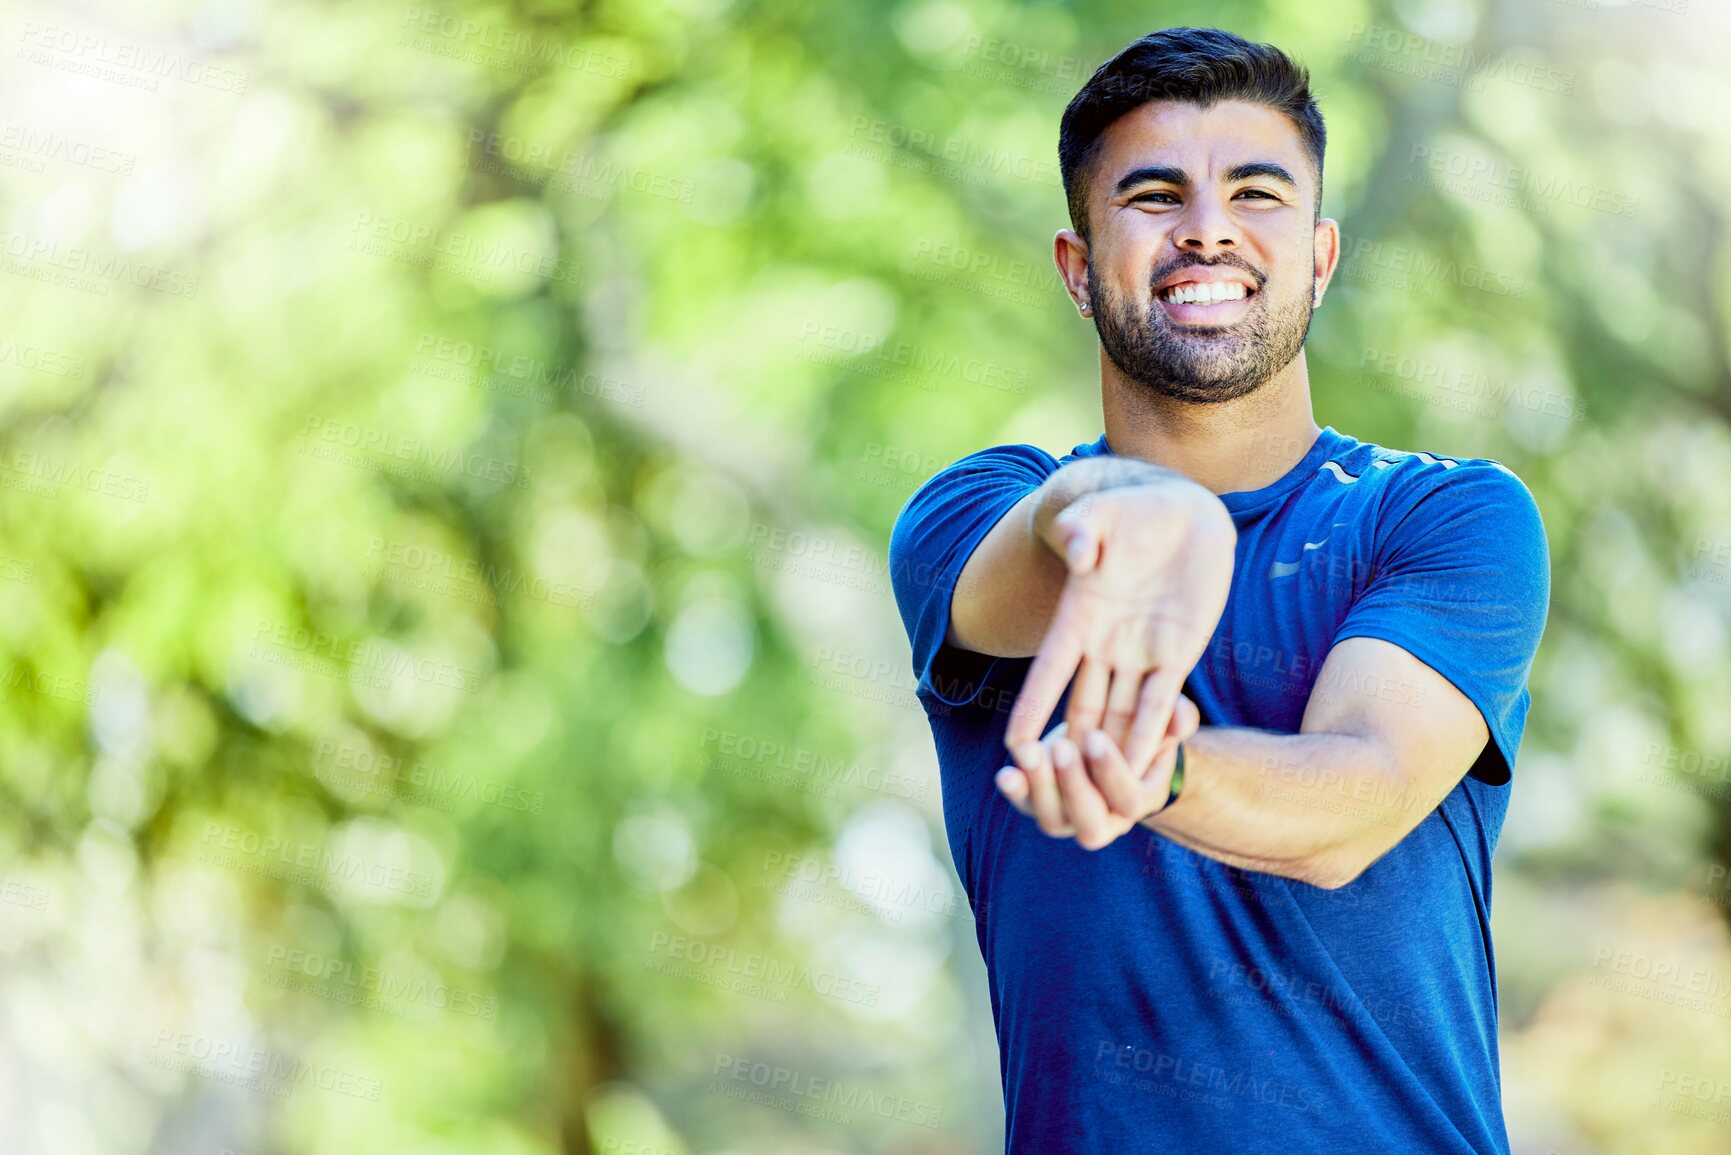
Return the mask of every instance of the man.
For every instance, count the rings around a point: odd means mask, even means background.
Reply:
[[[1073,229],[1057,234],[1054,256],[1073,300],[1098,330],[1105,436],[1059,459],[1027,444],[981,450],[938,472],[904,506],[891,536],[892,573],[938,755],[949,846],[975,914],[999,1038],[1009,1153],[1508,1152],[1500,1099],[1490,866],[1529,702],[1526,680],[1547,616],[1550,563],[1537,507],[1523,483],[1496,462],[1387,450],[1314,423],[1302,342],[1339,259],[1339,227],[1319,214],[1325,132],[1304,71],[1276,49],[1215,30],[1171,29],[1135,42],[1094,74],[1063,114],[1059,151]]]

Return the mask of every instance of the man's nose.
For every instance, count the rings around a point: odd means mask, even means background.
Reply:
[[[1240,229],[1224,204],[1206,197],[1191,201],[1174,230],[1173,241],[1176,247],[1187,252],[1208,253],[1225,250],[1236,250],[1242,239]]]

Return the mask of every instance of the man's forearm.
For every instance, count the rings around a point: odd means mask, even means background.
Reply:
[[[1055,517],[1076,502],[1085,500],[1089,494],[1121,487],[1189,479],[1176,471],[1134,458],[1114,456],[1104,456],[1082,459],[1064,466],[1047,479],[1036,493],[1029,523],[1032,536],[1057,554],[1059,547],[1052,534]]]
[[[1393,752],[1376,739],[1340,734],[1284,734],[1246,728],[1205,726],[1184,743],[1186,774],[1180,797],[1171,807],[1143,820],[1146,826],[1199,853],[1238,868],[1270,873],[1328,888],[1344,885],[1399,841],[1441,800],[1420,797],[1395,767]]]
[[[983,539],[965,565],[954,592],[946,642],[977,653],[1003,657],[1027,657],[1036,653],[1052,620],[1068,574],[1052,524],[1059,513],[1096,492],[1128,486],[1175,482],[1196,485],[1178,472],[1137,459],[1108,456],[1078,460],[1062,467],[1012,509]]]

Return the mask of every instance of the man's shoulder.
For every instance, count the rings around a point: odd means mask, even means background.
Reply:
[[[916,486],[897,514],[896,523],[900,524],[936,499],[953,495],[964,496],[971,492],[988,491],[1001,484],[1019,485],[1040,484],[1060,467],[1060,460],[1043,448],[1028,443],[1004,443],[971,451],[934,471]]]
[[[1383,514],[1409,511],[1420,503],[1433,500],[1452,506],[1477,504],[1535,506],[1534,498],[1524,481],[1504,463],[1494,458],[1453,455],[1429,449],[1397,449],[1354,439],[1323,466],[1340,481],[1352,485],[1368,484],[1369,489],[1376,491]]]
[[[1545,533],[1537,501],[1524,481],[1504,463],[1493,458],[1452,455],[1436,450],[1398,449],[1361,441],[1348,446],[1323,467],[1365,499],[1362,508],[1381,544],[1390,545],[1437,533],[1503,542],[1512,555],[1546,551]]]

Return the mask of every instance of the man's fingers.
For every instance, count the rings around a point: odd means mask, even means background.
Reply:
[[[1136,711],[1146,671],[1138,670],[1131,671],[1121,668],[1113,671],[1102,727],[1115,745],[1122,749],[1127,739]]]
[[[1099,547],[1097,536],[1084,518],[1073,508],[1059,513],[1053,521],[1064,531],[1065,551],[1064,560],[1072,576],[1091,571],[1097,562]]]
[[[995,777],[996,786],[1014,808],[1025,815],[1032,816],[1032,810],[1029,799],[1029,783],[1025,772],[1014,766],[1008,766],[1001,769]]]
[[[1111,817],[1106,803],[1090,780],[1078,747],[1066,737],[1052,744],[1052,760],[1055,766],[1060,794],[1078,843],[1086,849],[1093,850],[1108,844],[1115,835],[1109,826]]]
[[[1140,787],[1144,801],[1144,812],[1141,817],[1146,818],[1163,810],[1170,795],[1172,777],[1176,769],[1176,751],[1178,739],[1169,736],[1161,742],[1151,766],[1141,781]]]
[[[1028,670],[1021,690],[1013,706],[1005,737],[1006,745],[1022,764],[1018,749],[1039,741],[1045,726],[1081,660],[1083,647],[1080,636],[1070,627],[1065,606],[1061,605],[1059,613]]]
[[[1200,716],[1198,706],[1188,697],[1180,693],[1174,708],[1172,721],[1168,727],[1167,736],[1174,737],[1180,741],[1187,740],[1194,735],[1199,728]]]
[[[1139,821],[1151,804],[1146,785],[1131,772],[1115,742],[1103,731],[1092,731],[1083,744],[1089,775],[1106,803],[1116,815],[1131,821]]]
[[[1082,656],[1070,693],[1065,721],[1071,733],[1079,735],[1088,730],[1099,728],[1104,714],[1111,675],[1110,668],[1096,658]]]
[[[1039,756],[1033,763],[1022,767],[1029,786],[1028,800],[1033,816],[1043,832],[1054,837],[1066,836],[1074,832],[1066,819],[1052,765],[1050,748],[1043,744],[1038,744]]]
[[[1142,684],[1136,715],[1123,750],[1124,758],[1132,774],[1140,777],[1154,758],[1156,749],[1168,730],[1176,701],[1181,691],[1184,675],[1170,667],[1152,672]]]
[[[1149,808],[1141,817],[1146,817],[1163,810],[1170,795],[1171,781],[1176,771],[1176,753],[1178,744],[1194,735],[1199,726],[1199,709],[1188,697],[1180,694],[1173,709],[1172,719],[1166,734],[1160,741],[1150,767],[1142,777],[1140,788]]]

